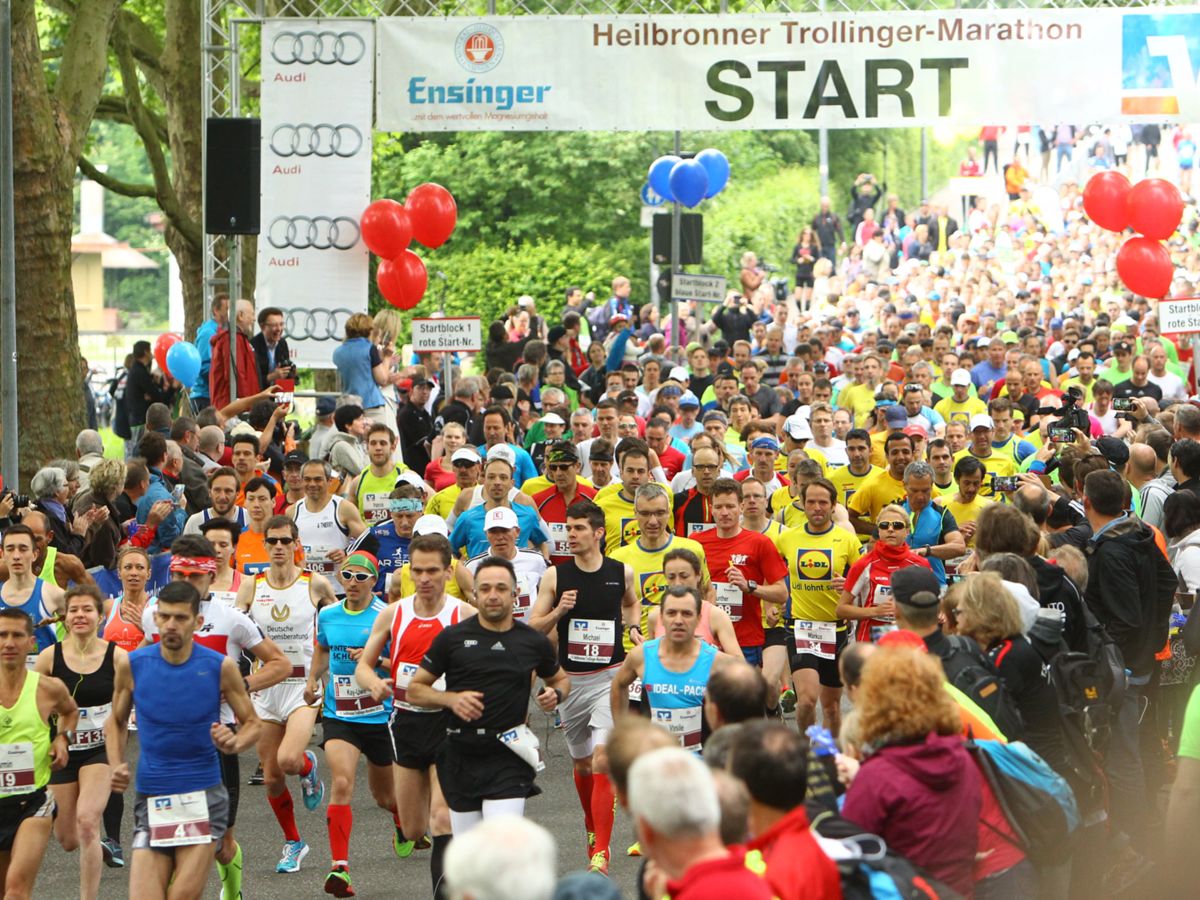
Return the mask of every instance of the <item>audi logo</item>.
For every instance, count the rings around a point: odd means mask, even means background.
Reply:
[[[353,65],[363,59],[367,47],[362,36],[354,32],[315,31],[281,31],[272,42],[271,55],[276,62],[286,65],[292,64]]]
[[[330,249],[345,250],[353,248],[359,242],[359,227],[357,221],[347,216],[330,217],[326,216],[278,216],[271,222],[267,234],[270,245],[277,249],[291,248],[301,250],[307,249],[326,250]]]
[[[298,308],[285,311],[285,333],[288,338],[322,341],[329,340],[342,340],[345,322],[355,311],[345,308],[330,309],[322,308],[305,309]]]
[[[284,157],[296,156],[339,157],[347,158],[356,155],[363,146],[363,136],[357,128],[349,124],[302,124],[281,124],[271,133],[270,148],[277,156]]]

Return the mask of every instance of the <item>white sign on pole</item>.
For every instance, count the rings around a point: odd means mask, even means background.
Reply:
[[[695,301],[714,304],[723,303],[725,299],[727,281],[724,276],[695,274],[675,273],[672,278],[672,301]]]
[[[700,14],[640,16],[520,16],[471,21],[453,17],[405,17],[378,19],[378,129],[386,131],[715,130],[901,127],[988,122],[1200,121],[1200,92],[1193,55],[1200,14],[1196,6],[1157,6],[1147,9],[965,9],[795,14]]]
[[[1163,334],[1193,334],[1200,333],[1200,297],[1187,297],[1175,299],[1163,299],[1158,302],[1158,308],[1159,328]]]
[[[303,368],[332,368],[332,354],[345,337],[344,325],[351,314],[367,312],[368,251],[359,234],[359,218],[371,199],[372,121],[375,51],[373,22],[287,19],[265,22],[262,29],[261,126],[261,233],[257,242],[256,299],[259,310],[270,305],[284,310],[286,335],[293,360]]]
[[[477,317],[441,317],[412,319],[412,348],[415,353],[440,351],[451,352],[479,352],[482,348],[481,318]]]

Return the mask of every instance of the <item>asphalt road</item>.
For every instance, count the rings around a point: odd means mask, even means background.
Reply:
[[[303,807],[298,786],[293,779],[289,786],[295,800],[299,830],[311,849],[299,873],[286,875],[274,873],[284,839],[265,798],[265,788],[243,785],[236,832],[244,852],[243,897],[247,900],[297,900],[326,896],[322,889],[330,858],[323,807],[309,814]],[[429,852],[419,852],[404,860],[396,859],[391,846],[391,816],[375,807],[366,786],[365,759],[360,764],[353,804],[355,819],[350,852],[353,883],[359,897],[426,900],[432,896],[429,873]],[[546,750],[546,769],[537,777],[542,793],[528,802],[526,814],[554,834],[558,844],[558,868],[561,873],[587,868],[582,813],[573,784],[571,762],[561,732],[552,729],[552,720],[535,710],[531,722]],[[78,856],[64,852],[52,838],[35,887],[35,897],[57,900],[78,896]],[[637,896],[633,887],[639,860],[625,856],[626,847],[634,840],[629,817],[620,810],[614,832],[611,875],[626,897]],[[128,869],[103,869],[101,897],[128,897]],[[129,793],[122,833],[123,842],[128,843],[132,826],[132,788]],[[241,756],[243,782],[255,769],[257,756],[252,751]],[[220,898],[220,886],[214,870],[206,898]],[[136,749],[136,736],[131,736],[131,759]]]

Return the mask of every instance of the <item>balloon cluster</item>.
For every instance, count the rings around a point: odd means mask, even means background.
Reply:
[[[168,377],[175,379],[185,388],[191,388],[199,375],[201,367],[200,353],[194,344],[183,339],[180,335],[170,332],[159,335],[154,344],[153,355],[161,371]]]
[[[1133,186],[1122,173],[1110,170],[1095,173],[1085,186],[1082,197],[1085,211],[1094,223],[1117,233],[1130,228],[1138,234],[1127,239],[1117,253],[1116,261],[1119,277],[1130,290],[1144,297],[1161,299],[1169,292],[1174,274],[1174,266],[1167,248],[1162,242],[1173,234],[1181,221],[1184,205],[1179,190],[1168,181],[1158,178],[1143,179]]]
[[[360,219],[361,234],[367,247],[380,258],[376,276],[376,283],[381,293],[390,304],[401,310],[413,309],[422,298],[427,288],[427,271],[423,260],[408,248],[412,240],[432,249],[441,246],[453,232],[457,221],[457,206],[449,191],[436,183],[424,183],[412,189],[403,204],[390,199],[375,200],[365,209]]]
[[[703,200],[714,197],[726,187],[730,173],[730,163],[721,151],[712,148],[703,150],[691,159],[682,159],[678,156],[668,155],[660,157],[651,164],[648,175],[649,186],[667,202],[677,201],[692,209]]]

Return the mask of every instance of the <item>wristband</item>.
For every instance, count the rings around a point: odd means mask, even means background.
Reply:
[[[555,694],[556,698],[556,703],[560,704],[564,701],[565,697],[564,693],[560,689],[556,688],[552,688]]]
[[[1034,474],[1045,474],[1046,470],[1046,465],[1045,461],[1039,460],[1035,460],[1031,463],[1028,471]]]

